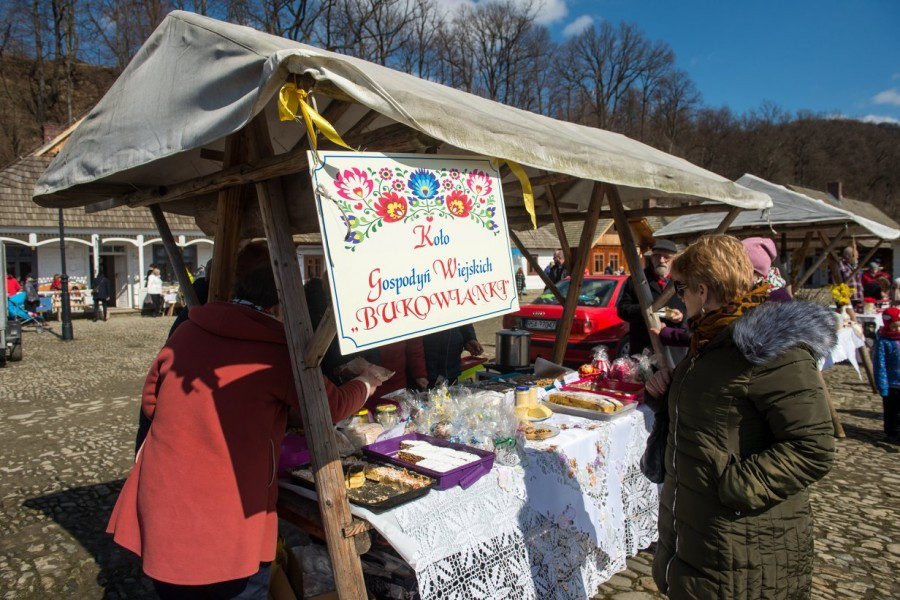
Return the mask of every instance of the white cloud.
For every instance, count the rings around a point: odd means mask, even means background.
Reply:
[[[582,15],[577,18],[566,26],[562,31],[563,36],[568,37],[577,35],[589,27],[593,24],[593,18],[588,15]]]
[[[888,116],[880,115],[874,115],[870,114],[858,119],[864,122],[877,124],[886,123],[900,125],[900,119]]]
[[[567,0],[511,0],[513,4],[523,7],[530,7],[535,13],[535,22],[540,25],[548,25],[565,18],[568,13]],[[490,2],[497,2],[505,0],[438,0],[435,4],[436,9],[445,15],[455,14],[462,6],[473,6]]]
[[[889,89],[876,94],[872,99],[872,101],[877,104],[889,104],[897,106],[900,106],[900,92],[896,89]]]
[[[891,78],[893,80],[900,80],[900,73],[894,73]]]

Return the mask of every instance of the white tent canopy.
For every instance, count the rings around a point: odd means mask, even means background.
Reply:
[[[170,14],[147,41],[117,81],[79,127],[34,188],[35,201],[44,206],[63,208],[93,204],[141,190],[162,188],[220,171],[221,163],[209,159],[210,151],[222,151],[225,137],[242,129],[256,114],[265,111],[275,152],[293,149],[306,133],[300,123],[276,121],[277,90],[292,75],[312,77],[320,112],[326,112],[329,99],[355,103],[334,122],[337,131],[344,131],[371,109],[381,116],[370,127],[396,122],[442,142],[440,153],[463,151],[517,161],[533,175],[548,172],[617,185],[625,202],[651,197],[685,200],[707,199],[749,209],[765,208],[771,201],[762,193],[748,189],[688,162],[618,134],[562,121],[520,110],[362,60],[313,48],[293,41],[178,10]]]
[[[847,224],[849,228],[849,233],[858,237],[894,240],[900,237],[900,231],[859,216],[855,214],[793,191],[750,174],[746,174],[736,181],[739,185],[767,194],[773,201],[773,207],[761,210],[750,210],[740,213],[729,228],[729,233],[766,234],[774,235],[804,226],[823,228]],[[693,214],[680,217],[657,231],[656,237],[684,238],[714,231],[722,218],[713,214]]]

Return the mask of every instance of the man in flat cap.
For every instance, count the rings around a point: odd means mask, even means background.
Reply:
[[[630,324],[630,347],[629,354],[639,354],[646,348],[651,347],[650,336],[642,314],[632,278],[628,278],[617,306],[617,315]],[[677,251],[676,245],[670,240],[660,239],[655,241],[650,258],[650,263],[644,270],[654,303],[670,283],[669,268],[671,259]],[[678,296],[674,295],[669,301],[662,321],[664,326],[679,328],[683,327],[684,304]]]

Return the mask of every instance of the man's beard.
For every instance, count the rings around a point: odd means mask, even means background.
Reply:
[[[658,277],[662,278],[666,278],[669,274],[669,266],[661,264],[656,266],[654,270]]]

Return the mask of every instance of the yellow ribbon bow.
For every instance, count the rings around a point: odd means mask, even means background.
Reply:
[[[515,174],[519,181],[523,192],[523,200],[526,210],[530,216],[534,229],[537,229],[533,191],[528,177],[523,168],[516,162],[509,160],[505,160],[511,171]]]
[[[308,92],[291,82],[283,84],[279,92],[279,119],[282,121],[297,120],[299,110],[308,131],[308,135],[313,151],[317,150],[317,140],[316,127],[329,140],[338,145],[352,151],[356,150],[346,144],[331,124],[323,117],[307,102]]]

